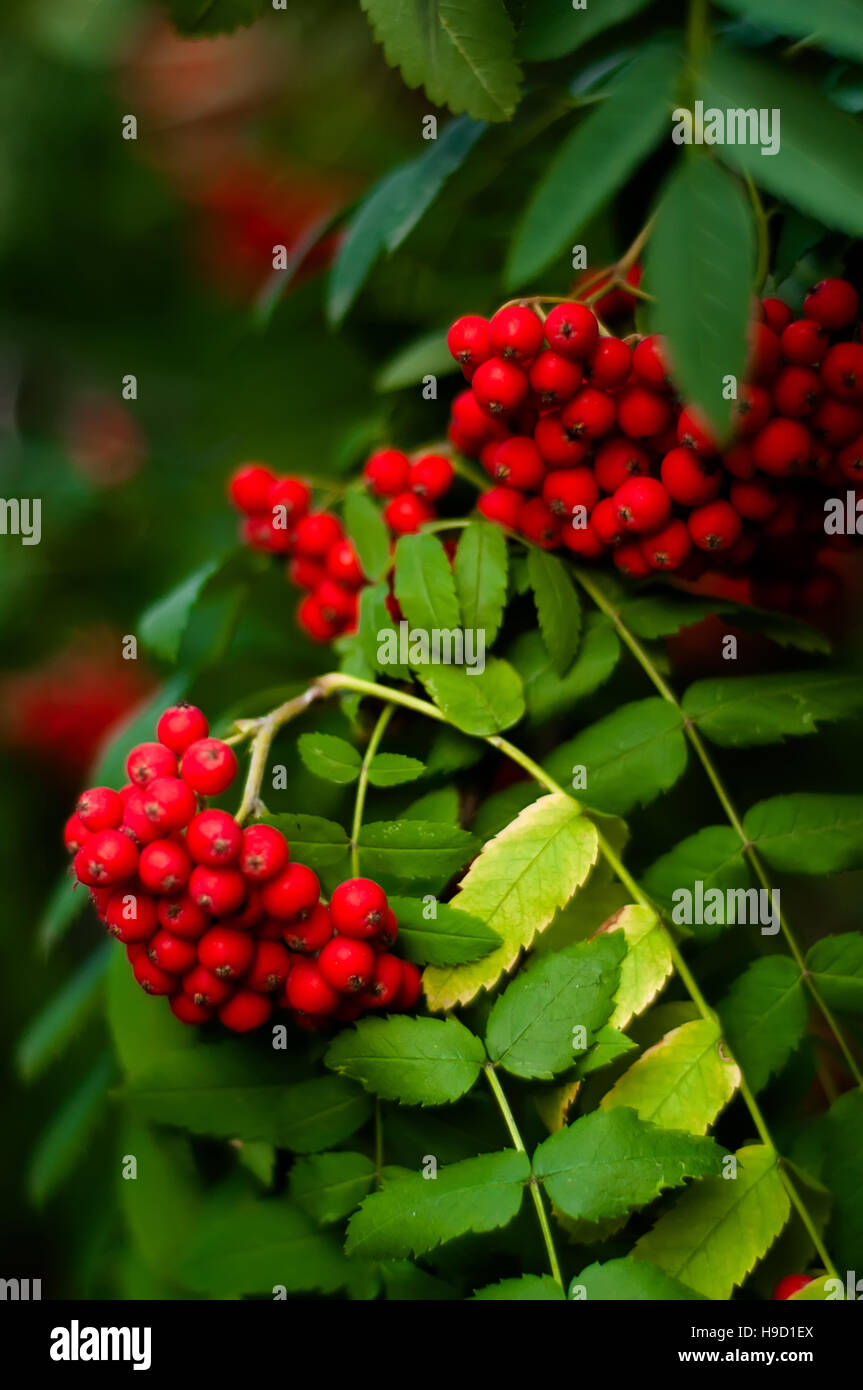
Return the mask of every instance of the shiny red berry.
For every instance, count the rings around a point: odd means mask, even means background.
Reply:
[[[458,319],[451,327],[447,335],[447,345],[453,358],[461,364],[463,368],[474,368],[492,355],[492,350],[488,320],[479,315],[465,315]]]
[[[149,940],[158,930],[157,904],[153,898],[143,893],[131,891],[122,891],[113,894],[107,906],[105,919],[108,932],[127,945]]]
[[[415,534],[423,524],[433,519],[434,513],[426,501],[415,493],[407,491],[393,497],[383,512],[384,519],[391,531],[397,535]]]
[[[293,965],[293,960],[286,946],[278,940],[260,940],[256,943],[251,965],[243,978],[243,987],[259,992],[268,993],[281,989]]]
[[[544,327],[546,340],[552,349],[565,357],[583,360],[589,356],[597,341],[599,334],[598,324],[595,315],[589,307],[580,303],[570,302],[554,306],[547,316]]]
[[[232,979],[244,974],[252,963],[256,944],[250,934],[216,924],[199,941],[197,949],[200,964],[221,979]]]
[[[283,919],[274,918],[270,920],[279,922],[282,937],[290,950],[303,954],[314,954],[332,937],[333,929],[329,912],[326,906],[318,902],[305,918],[286,923]]]
[[[391,498],[408,489],[410,462],[406,454],[401,451],[393,449],[383,449],[370,456],[365,466],[363,475],[365,480],[377,496]],[[466,393],[473,400],[472,394]]]
[[[197,1004],[185,994],[180,991],[169,998],[169,1006],[171,1011],[178,1020],[187,1025],[202,1025],[212,1020],[215,1015],[214,1010],[202,1004]]]
[[[497,354],[516,363],[526,363],[533,359],[540,350],[544,335],[542,322],[534,311],[524,306],[515,305],[504,307],[497,311],[490,321],[489,332],[492,349]]]
[[[248,989],[239,989],[233,996],[218,1012],[219,1019],[224,1026],[237,1033],[246,1033],[263,1025],[269,1017],[271,1010],[271,1003],[267,996]]]
[[[671,424],[671,408],[667,399],[656,391],[641,385],[635,385],[624,388],[617,401],[617,420],[620,430],[631,439],[644,439],[664,432]]]
[[[203,965],[199,964],[191,969],[183,978],[182,983],[183,992],[198,1005],[218,1007],[225,1003],[232,995],[234,988],[229,979],[214,973]]]
[[[343,535],[341,524],[338,519],[330,513],[321,511],[307,514],[298,523],[294,532],[294,547],[297,554],[314,559],[324,560],[329,550]]]
[[[247,826],[242,832],[239,866],[246,878],[259,883],[273,878],[281,872],[289,861],[289,846],[283,834],[273,826],[262,824]]]
[[[618,521],[625,532],[650,533],[665,525],[670,516],[671,500],[664,485],[655,478],[635,476],[624,483],[614,494],[612,499]]]
[[[148,822],[163,836],[185,828],[195,815],[197,804],[195,794],[186,781],[179,777],[161,777],[153,780],[135,796],[135,807],[139,806]],[[135,827],[129,819],[127,806],[127,823]]]
[[[324,978],[331,987],[341,993],[356,993],[367,988],[373,979],[375,968],[375,953],[367,942],[342,935],[333,937],[322,947],[318,960],[318,966]]]
[[[851,342],[837,343],[829,349],[822,364],[820,375],[825,386],[833,395],[844,401],[858,401],[863,399],[863,344]]]
[[[640,542],[641,554],[651,570],[662,571],[676,571],[691,552],[692,544],[686,525],[682,520],[675,518],[657,531]]]
[[[138,870],[142,885],[155,894],[176,894],[185,887],[192,871],[192,863],[184,845],[174,840],[160,839],[142,848]]]
[[[288,531],[306,515],[311,501],[311,490],[301,479],[293,477],[284,477],[275,481],[269,491],[267,499],[267,509],[273,517],[274,526]]]
[[[160,925],[172,934],[190,941],[198,941],[210,924],[210,919],[189,894],[185,893],[173,896],[161,897],[158,901],[156,911]]]
[[[523,503],[523,496],[514,489],[502,486],[489,489],[480,495],[476,506],[481,514],[489,520],[511,529],[515,528],[518,516]]]
[[[216,796],[228,789],[237,771],[237,760],[232,748],[217,738],[205,738],[196,741],[187,747],[181,759],[181,775],[193,790],[202,796]]]
[[[264,883],[261,892],[264,910],[270,916],[285,920],[306,917],[318,903],[320,894],[319,880],[311,869],[300,863],[290,863],[279,875]]]
[[[403,963],[399,958],[388,953],[375,955],[373,976],[370,985],[359,995],[367,1008],[383,1010],[393,1005],[399,993],[403,980]]]
[[[829,335],[821,323],[809,318],[791,322],[781,334],[780,343],[782,355],[792,364],[807,366],[815,365],[823,359],[829,345]]]
[[[82,848],[92,833],[84,825],[77,814],[73,814],[67,821],[64,828],[64,844],[68,852],[74,854]]]
[[[236,913],[243,903],[246,895],[246,882],[239,870],[233,867],[217,868],[199,864],[191,872],[188,882],[189,895],[201,909],[217,917],[226,917]]]
[[[216,867],[232,863],[238,857],[242,839],[242,831],[235,818],[223,810],[208,809],[195,815],[189,824],[186,836],[186,845],[196,863]]]
[[[585,466],[571,470],[563,469],[554,470],[546,476],[542,489],[542,498],[556,516],[563,518],[571,518],[579,508],[583,508],[589,513],[599,499],[599,489],[593,472]]]
[[[594,475],[599,486],[605,493],[613,493],[631,476],[648,474],[650,466],[648,456],[641,447],[628,439],[614,438],[604,443],[597,452],[594,462]]]
[[[73,862],[74,870],[79,880],[88,887],[100,887],[122,882],[131,878],[139,867],[139,854],[130,837],[117,829],[106,829],[92,834],[78,851]]]
[[[325,1016],[333,1012],[340,1000],[340,995],[325,979],[317,963],[311,960],[301,958],[296,960],[287,978],[284,989],[284,997],[289,1007],[315,1017]]]
[[[570,399],[578,389],[582,380],[582,370],[579,364],[551,350],[546,350],[539,354],[531,366],[528,374],[531,388],[545,406],[562,404]]]
[[[329,910],[334,929],[340,934],[360,939],[367,939],[375,935],[385,923],[388,906],[386,895],[377,883],[367,878],[358,877],[348,880],[337,886],[330,899]]]
[[[190,744],[207,736],[209,732],[208,722],[201,710],[190,704],[183,704],[166,709],[159,719],[156,730],[158,740],[175,754],[182,754]]]
[[[177,776],[177,761],[173,753],[161,743],[149,742],[140,744],[131,750],[126,763],[126,770],[130,781],[141,788],[158,778]]]
[[[190,970],[197,961],[196,945],[164,930],[158,930],[152,938],[147,949],[147,958],[161,969],[171,974],[180,975]]]
[[[276,480],[273,472],[263,464],[252,462],[243,465],[236,470],[229,480],[228,489],[229,498],[237,510],[247,514],[263,512],[266,508],[269,489]]]
[[[679,446],[665,455],[661,467],[661,481],[673,501],[688,507],[700,506],[714,499],[719,493],[723,476],[722,470],[717,459],[703,457],[687,446]]]
[[[758,469],[773,476],[787,476],[804,468],[812,453],[812,440],[808,428],[798,421],[774,417],[752,441],[753,457]]]
[[[513,436],[493,447],[491,467],[488,471],[497,482],[519,491],[537,491],[541,485],[547,470],[534,440],[521,436]]]
[[[102,830],[119,828],[123,817],[123,803],[118,793],[109,787],[97,787],[86,790],[79,796],[75,812],[86,829],[92,833]]]
[[[628,344],[615,337],[602,337],[597,342],[588,357],[585,371],[592,385],[605,390],[612,390],[622,385],[628,378],[632,369],[632,352]]]
[[[178,977],[165,971],[149,960],[145,952],[136,956],[133,965],[133,973],[137,982],[147,993],[155,995],[171,995],[179,989],[180,983]]]
[[[560,522],[551,509],[541,498],[533,498],[521,507],[518,518],[517,527],[522,536],[545,549],[554,549],[560,542]]]
[[[596,439],[608,433],[613,427],[615,419],[615,403],[607,393],[593,386],[586,386],[580,390],[561,412],[561,424],[566,432],[579,438]]]
[[[393,1011],[406,1011],[415,1007],[421,993],[422,981],[421,973],[414,963],[406,960],[402,960],[402,980],[398,991],[391,1004]]]
[[[772,1294],[772,1301],[783,1301],[789,1299],[792,1295],[812,1282],[812,1277],[797,1273],[784,1276],[776,1285]]]
[[[804,301],[804,312],[807,317],[816,321],[831,331],[837,331],[850,325],[857,315],[859,302],[857,292],[849,282],[841,279],[825,279],[818,283]]]
[[[365,582],[365,577],[356,551],[350,539],[342,539],[329,549],[326,559],[326,573],[332,579],[349,588],[360,588]],[[315,588],[324,576],[320,571],[307,587]],[[301,561],[304,557],[298,557]]]
[[[729,550],[739,538],[742,532],[742,520],[731,504],[723,500],[716,500],[692,512],[688,519],[688,529],[692,540],[699,549],[707,551]]]

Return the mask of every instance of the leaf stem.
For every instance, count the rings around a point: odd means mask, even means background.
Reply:
[[[562,1290],[565,1288],[542,1193],[535,1175],[532,1171],[529,1183],[532,1199],[535,1207],[553,1278]],[[514,1148],[527,1156],[527,1150],[493,1064],[487,1061],[483,1069],[513,1143]]]
[[[386,704],[381,711],[366,748],[358,778],[352,825],[350,849],[352,877],[359,877],[360,872],[359,851],[359,839],[362,827],[363,815],[368,785],[370,767],[388,725],[395,711],[395,704]]]
[[[601,590],[583,570],[575,569],[575,575],[580,585],[600,610],[608,616],[620,637],[662,698],[672,705],[680,715],[685,735],[696,754],[731,825],[740,838],[742,851],[763,889],[772,894],[773,886],[759,854],[747,836],[740,816],[729,794],[697,728],[685,714],[675,694],[658,670],[648,651],[628,627],[621,615]],[[863,1088],[863,1074],[839,1024],[807,969],[800,947],[781,907],[778,914],[780,928],[812,999],[827,1023],[857,1085]]]

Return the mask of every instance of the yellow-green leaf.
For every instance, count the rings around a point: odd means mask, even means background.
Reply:
[[[614,999],[615,1008],[607,1023],[611,1027],[623,1031],[631,1019],[645,1010],[659,994],[673,970],[670,942],[667,932],[652,909],[637,905],[627,905],[614,914],[599,929],[603,932],[622,930],[626,937],[628,949],[621,966],[621,980]]]
[[[693,1134],[704,1134],[740,1084],[740,1071],[735,1063],[722,1057],[720,1027],[712,1020],[698,1019],[673,1029],[645,1052],[619,1079],[602,1100],[603,1110],[624,1104],[636,1110],[640,1118],[670,1129],[681,1129]]]

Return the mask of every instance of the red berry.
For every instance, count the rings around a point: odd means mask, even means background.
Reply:
[[[738,436],[747,437],[757,433],[767,421],[771,412],[771,396],[764,387],[747,383],[742,383],[732,412],[735,430]]]
[[[372,880],[360,877],[345,881],[335,889],[330,900],[329,910],[334,929],[343,935],[360,939],[367,939],[375,935],[385,923],[388,906],[386,895],[381,887]]]
[[[821,380],[818,374],[810,368],[792,365],[782,369],[773,384],[772,399],[777,413],[782,416],[795,419],[802,419],[811,415],[821,394]]]
[[[177,776],[177,761],[173,753],[161,743],[149,742],[140,744],[131,750],[126,763],[126,770],[130,781],[138,786],[143,787],[157,778]]]
[[[105,887],[91,888],[89,894],[91,902],[100,920],[105,922],[107,918],[107,910],[112,898],[118,891],[122,891],[123,885],[110,885]],[[131,886],[125,885],[126,889]]]
[[[597,452],[594,462],[594,475],[599,486],[605,493],[614,493],[630,476],[648,474],[650,465],[647,454],[641,447],[627,439],[615,438],[604,443]]]
[[[784,302],[776,298],[768,297],[761,301],[766,324],[779,336],[792,320],[792,312]]]
[[[319,880],[311,869],[300,863],[290,863],[278,876],[264,883],[262,890],[262,901],[265,912],[270,916],[285,920],[308,916],[319,900],[320,888]]]
[[[757,468],[774,476],[785,476],[801,471],[809,460],[812,450],[812,441],[808,429],[798,421],[774,417],[753,440],[753,457]]]
[[[863,434],[860,437],[844,448],[837,454],[837,462],[842,474],[852,482],[857,484],[863,477]]]
[[[554,513],[542,499],[535,498],[522,505],[518,519],[518,529],[525,538],[545,549],[551,549],[559,544],[560,534],[560,524]]]
[[[244,974],[251,964],[255,949],[255,943],[252,937],[247,933],[216,924],[199,941],[197,950],[199,963],[221,979],[232,979]]]
[[[665,455],[661,467],[661,481],[673,501],[688,507],[700,506],[716,497],[720,490],[723,475],[721,467],[715,458],[705,458],[686,446],[679,446]]]
[[[511,529],[515,528],[523,500],[521,494],[512,488],[504,487],[494,487],[481,494],[477,503],[478,510],[489,520]]]
[[[293,964],[292,958],[284,944],[277,940],[261,940],[256,943],[252,963],[243,980],[244,987],[259,992],[266,993],[281,989]]]
[[[169,1000],[169,1007],[176,1018],[183,1023],[189,1025],[201,1025],[211,1020],[214,1016],[213,1010],[195,1002],[182,992],[177,992]]]
[[[198,940],[210,924],[209,917],[187,893],[168,897],[161,897],[156,907],[159,924],[172,934],[190,941]]]
[[[816,321],[832,332],[848,327],[856,317],[858,310],[858,295],[853,286],[843,279],[825,279],[818,283],[804,301],[804,312],[807,317]]]
[[[125,806],[122,826],[124,833],[130,834],[139,846],[144,845],[162,837],[162,832],[156,820],[151,819],[148,813],[156,810],[155,804],[149,801],[146,794],[146,788],[134,790]],[[165,779],[155,779],[160,781]]]
[[[135,795],[133,815],[140,808],[148,822],[162,835],[183,829],[190,822],[196,811],[197,805],[195,794],[186,782],[180,777],[160,777],[151,782],[140,792]],[[134,829],[127,805],[126,812],[127,823]]]
[[[246,883],[246,895],[241,911],[233,911],[223,920],[223,924],[239,930],[249,930],[254,928],[256,936],[261,934],[259,925],[265,917],[260,890],[255,885]],[[279,936],[280,932],[273,932],[273,938]]]
[[[618,570],[629,578],[637,579],[646,577],[651,571],[651,567],[643,553],[641,545],[636,540],[619,545],[613,552],[612,559]]]
[[[625,388],[617,400],[617,421],[622,432],[630,438],[642,439],[665,432],[671,421],[671,408],[665,397],[643,386],[637,385]]]
[[[618,520],[624,531],[642,533],[651,532],[665,525],[670,515],[671,501],[664,485],[654,478],[637,476],[629,479],[615,493],[612,499]]]
[[[403,959],[402,964],[402,980],[398,991],[392,1002],[392,1011],[405,1011],[414,1008],[419,998],[422,985],[422,976],[416,965],[412,962]]]
[[[331,938],[323,947],[318,958],[318,965],[321,973],[329,985],[340,993],[355,993],[367,988],[373,979],[375,967],[375,954],[370,945],[365,941],[343,936],[337,936]]]
[[[561,529],[561,540],[563,545],[573,553],[586,560],[595,560],[605,553],[605,548],[590,519],[584,526],[564,525]]]
[[[307,513],[311,500],[311,491],[303,481],[294,477],[283,477],[274,482],[269,491],[267,499],[267,509],[272,515],[274,528],[290,532],[294,524],[299,522]]]
[[[216,917],[225,917],[234,914],[244,902],[246,891],[245,881],[241,873],[234,867],[214,868],[199,864],[191,872],[189,880],[189,894],[200,908]]]
[[[863,345],[852,342],[844,342],[833,345],[828,351],[821,366],[821,380],[830,392],[845,401],[863,400]]]
[[[863,428],[863,410],[847,401],[837,400],[829,397],[822,400],[816,408],[809,423],[813,434],[831,448],[841,448],[852,440]]]
[[[693,542],[699,549],[707,551],[731,549],[742,533],[742,523],[740,517],[731,504],[723,500],[716,500],[692,512],[688,520],[688,529]]]
[[[677,438],[679,443],[691,448],[704,455],[711,455],[717,452],[715,438],[706,423],[693,407],[688,407],[680,412],[677,423]]]
[[[183,992],[198,1005],[218,1007],[227,1002],[234,990],[228,978],[215,974],[200,963],[183,976],[182,986]]]
[[[142,893],[120,891],[113,893],[107,905],[105,921],[109,932],[126,945],[148,940],[156,933],[158,924],[156,903],[154,899]]]
[[[287,924],[282,920],[275,918],[271,920],[278,921],[282,937],[290,950],[304,954],[312,954],[319,950],[331,937],[333,932],[329,911],[323,904],[318,903],[303,920],[296,920]]]
[[[772,1301],[785,1301],[812,1281],[811,1277],[801,1274],[791,1274],[783,1277],[775,1286],[772,1296]]]
[[[177,894],[186,884],[192,871],[192,863],[184,845],[174,840],[160,839],[145,846],[140,855],[139,874],[142,884],[154,894]]]
[[[565,357],[583,360],[588,357],[597,342],[599,331],[595,315],[588,306],[578,303],[564,303],[555,306],[548,314],[544,328],[546,339],[552,349]]]
[[[691,552],[691,540],[685,523],[678,519],[673,519],[666,525],[640,542],[641,555],[652,570],[677,570]]]
[[[598,501],[599,491],[594,475],[590,469],[583,467],[571,470],[555,470],[547,475],[543,483],[542,498],[556,516],[571,518],[581,506],[589,513]]]
[[[648,386],[658,390],[667,390],[670,385],[670,368],[667,358],[667,350],[665,340],[661,335],[654,334],[642,339],[635,348],[632,355],[632,367],[639,379]]]
[[[528,374],[531,388],[539,397],[543,405],[559,405],[571,399],[581,384],[583,374],[580,365],[551,350],[542,351],[531,366]]]
[[[208,723],[201,710],[190,704],[183,704],[166,709],[159,719],[156,731],[158,740],[175,754],[182,754],[190,744],[207,736],[209,731]]]
[[[411,464],[409,475],[409,486],[412,491],[431,501],[438,500],[448,492],[453,482],[454,470],[449,458],[438,454],[429,454],[421,457]]]
[[[371,942],[372,949],[376,951],[389,949],[394,943],[398,935],[398,922],[394,912],[388,906],[385,922]]]
[[[275,554],[285,554],[291,550],[293,543],[292,531],[286,526],[281,524],[281,515],[268,512],[254,514],[244,519],[241,531],[242,540],[245,544],[261,552]]]
[[[246,878],[257,882],[271,879],[281,872],[289,861],[289,846],[283,834],[273,826],[257,823],[246,828],[242,832],[239,866]]]
[[[423,524],[433,519],[434,512],[425,501],[415,493],[407,491],[393,497],[385,509],[383,515],[389,529],[397,535],[415,534]]]
[[[592,386],[585,386],[561,411],[561,424],[566,432],[578,438],[596,439],[606,434],[613,428],[615,417],[615,408],[614,401],[607,393]]]
[[[617,513],[615,502],[610,497],[601,499],[594,508],[590,518],[590,522],[597,537],[604,546],[615,546],[621,541],[623,534],[623,527]]]
[[[447,335],[447,343],[451,356],[464,367],[474,368],[492,355],[492,349],[488,322],[484,317],[477,315],[464,315],[452,325]]]
[[[632,368],[632,352],[628,345],[620,339],[613,337],[603,337],[597,341],[588,358],[586,369],[590,381],[593,386],[606,390],[616,389],[628,379]]]
[[[365,583],[365,577],[358,556],[353,545],[349,539],[342,539],[329,549],[326,559],[326,573],[335,581],[350,588],[359,588]],[[313,581],[305,587],[314,588],[324,578],[323,573],[318,573]],[[309,562],[298,557],[305,565]]]
[[[780,504],[780,500],[767,485],[756,481],[735,481],[730,487],[730,500],[732,505],[744,520],[760,523],[769,519],[777,510]]]
[[[493,416],[513,412],[525,400],[529,387],[528,377],[517,365],[497,358],[492,358],[478,367],[472,381],[473,392],[478,403]]]
[[[237,759],[231,747],[217,738],[204,738],[194,742],[184,751],[181,762],[181,775],[193,790],[203,796],[219,795],[229,787],[237,771]]]
[[[491,345],[494,352],[517,363],[525,363],[534,358],[541,348],[544,334],[542,322],[533,310],[523,306],[514,305],[504,307],[497,311],[490,321],[489,330]]]
[[[749,351],[747,365],[747,376],[757,383],[762,384],[771,382],[779,369],[781,352],[779,338],[767,324],[757,321],[750,324],[748,335]]]
[[[64,843],[68,852],[74,854],[84,846],[91,833],[84,825],[77,814],[73,814],[67,821],[64,828]]]
[[[221,1022],[232,1031],[239,1033],[249,1032],[263,1025],[269,1017],[272,1005],[265,995],[246,989],[239,989],[228,1002],[219,1009],[218,1015]]]
[[[171,995],[177,991],[180,983],[176,975],[168,973],[149,960],[144,952],[136,956],[133,965],[133,973],[137,982],[147,993],[155,995]]]
[[[410,463],[406,454],[396,449],[384,449],[373,454],[368,460],[365,466],[363,476],[375,494],[380,497],[394,497],[399,493],[407,490],[410,470]],[[471,392],[464,393],[472,399]]]
[[[755,476],[756,470],[752,448],[749,444],[740,443],[731,447],[722,457],[723,468],[734,477],[745,480],[749,480]]]
[[[106,829],[91,835],[75,856],[73,865],[77,878],[88,887],[97,887],[120,883],[132,877],[139,866],[138,851],[130,838],[120,830]]]
[[[524,491],[535,491],[541,486],[546,470],[543,460],[533,440],[522,436],[512,436],[511,438],[493,446],[492,465],[488,472],[499,482],[513,489]]]
[[[170,974],[184,974],[192,968],[197,960],[196,945],[161,929],[152,938],[147,950],[149,960]]]
[[[355,619],[357,608],[357,600],[355,591],[346,588],[329,578],[325,578],[314,592],[314,598],[317,602],[321,613],[326,621],[337,624],[340,628]]]
[[[312,640],[321,643],[329,642],[339,633],[341,624],[324,614],[321,604],[315,594],[308,594],[298,606],[296,616],[298,624]]]
[[[307,558],[324,560],[328,552],[335,543],[342,538],[342,528],[338,518],[327,512],[314,512],[306,515],[298,523],[294,532],[294,547],[297,553]]]
[[[403,963],[399,958],[388,953],[375,955],[373,977],[369,986],[361,994],[362,1001],[369,1009],[384,1009],[393,1004],[399,993],[403,980]]]
[[[587,437],[583,438],[578,430],[565,426],[560,412],[549,412],[540,418],[534,430],[534,440],[542,457],[550,467],[574,467],[588,455],[590,445]]]
[[[829,345],[829,336],[821,323],[809,318],[791,322],[782,333],[780,343],[782,354],[791,364],[809,366],[820,362],[824,356]]]
[[[78,799],[76,810],[77,816],[89,832],[94,833],[102,830],[119,828],[123,817],[123,803],[117,792],[107,787],[96,787],[83,792]]]
[[[338,1006],[340,996],[325,979],[317,963],[300,957],[294,964],[287,978],[284,990],[284,997],[289,1007],[316,1017],[328,1015]]]
[[[492,438],[500,439],[506,437],[507,430],[504,422],[493,419],[480,405],[472,390],[467,390],[457,396],[452,406],[452,416],[459,428],[478,445]],[[404,479],[407,486],[407,472]]]
[[[238,468],[230,478],[228,486],[229,497],[234,506],[241,512],[246,514],[262,512],[267,508],[267,496],[270,488],[275,481],[275,474],[264,465],[259,463],[247,463]]]
[[[208,809],[197,814],[190,822],[186,837],[186,845],[194,860],[199,864],[216,867],[232,863],[239,854],[242,836],[242,832],[234,817],[222,810]]]

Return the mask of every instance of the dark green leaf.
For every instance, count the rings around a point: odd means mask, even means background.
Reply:
[[[574,767],[586,768],[586,787],[582,796],[586,804],[608,813],[624,815],[638,805],[645,805],[676,782],[685,770],[687,754],[680,713],[672,704],[656,697],[621,706],[556,750],[545,764],[549,772],[564,786],[570,786]]]
[[[519,44],[520,55],[527,61],[543,61],[562,57],[578,48],[606,30],[631,18],[646,7],[650,0],[603,0],[602,4],[590,4],[579,10],[560,0],[532,0],[527,7]]]
[[[863,1249],[863,1209],[859,1196],[863,1188],[863,1094],[857,1089],[840,1097],[831,1107],[826,1118],[826,1148],[823,1178],[833,1196],[834,1209],[827,1237],[828,1245],[840,1270],[855,1270],[860,1278],[860,1254]]]
[[[863,867],[863,797],[850,795],[825,795],[801,793],[780,796],[759,802],[748,811],[744,819],[744,831],[773,869],[791,873],[828,874]]]
[[[194,37],[209,34],[230,33],[238,28],[252,25],[271,9],[271,0],[166,0],[173,21],[181,34]]]
[[[406,1104],[435,1105],[456,1101],[474,1085],[485,1059],[483,1043],[454,1018],[443,1020],[393,1015],[385,1019],[370,1017],[359,1022],[355,1028],[343,1030],[330,1045],[325,1060],[332,1069],[361,1082],[366,1089],[386,1099],[394,1099]]]
[[[311,772],[322,779],[341,784],[350,784],[358,778],[362,760],[359,752],[342,738],[327,734],[315,732],[301,735],[297,741],[297,747],[304,764]]]
[[[762,1090],[772,1075],[781,1069],[801,1040],[805,1031],[808,1011],[808,1003],[800,970],[790,958],[776,955],[756,960],[735,981],[728,994],[718,1007],[727,1040],[734,1056],[754,1092]]]
[[[695,1292],[654,1265],[624,1257],[601,1263],[595,1263],[587,1267],[572,1281],[569,1291],[569,1299],[582,1298],[593,1301],[690,1301],[703,1300],[704,1296]]]
[[[863,934],[855,931],[823,938],[810,949],[806,957],[806,966],[823,997],[832,1008],[853,1013],[863,1013]]]
[[[290,1193],[293,1201],[317,1223],[328,1224],[344,1219],[368,1193],[374,1180],[375,1168],[371,1160],[361,1153],[349,1152],[333,1152],[297,1158],[290,1172]]]
[[[442,787],[426,793],[408,806],[402,813],[402,818],[435,821],[450,825],[458,825],[460,820],[460,803],[458,791],[455,787]]]
[[[101,995],[112,949],[111,942],[106,942],[79,966],[62,987],[28,1025],[20,1039],[16,1051],[16,1062],[19,1073],[25,1080],[32,1080],[42,1072],[74,1036],[83,1030]]]
[[[582,619],[580,600],[569,572],[559,558],[537,548],[531,548],[528,554],[528,572],[534,596],[540,630],[557,675],[562,676],[570,666],[579,647]]]
[[[698,681],[687,689],[682,703],[684,712],[712,742],[725,747],[746,747],[782,741],[785,736],[800,736],[816,732],[818,721],[846,719],[863,705],[863,683],[857,675],[831,670],[822,670]]]
[[[665,334],[675,381],[685,396],[699,407],[721,437],[730,429],[732,402],[724,397],[725,379],[732,374],[739,382],[743,377],[754,268],[755,236],[751,210],[745,194],[734,177],[709,158],[693,156],[679,164],[663,191],[646,257],[645,276],[657,301],[650,314],[654,328]]]
[[[524,632],[508,650],[507,658],[522,677],[528,716],[538,723],[543,723],[556,715],[567,712],[580,700],[591,694],[611,676],[620,658],[620,644],[609,618],[592,611],[587,617],[582,641],[575,660],[565,675],[561,676],[555,671],[540,633],[536,630]]]
[[[359,644],[366,661],[372,672],[380,671],[394,679],[407,679],[409,675],[408,667],[390,659],[392,650],[398,651],[399,635],[386,606],[389,591],[386,581],[366,586],[360,591],[358,626]]]
[[[550,1275],[535,1275],[527,1274],[520,1277],[513,1277],[485,1287],[476,1291],[473,1296],[474,1301],[565,1301],[565,1296],[561,1288]]]
[[[110,1055],[104,1055],[61,1104],[48,1126],[39,1137],[28,1165],[27,1180],[28,1191],[35,1204],[41,1205],[56,1191],[86,1151],[94,1130],[107,1106],[108,1092],[115,1075],[115,1065]]]
[[[479,959],[501,944],[499,936],[480,919],[441,903],[402,897],[389,897],[390,905],[399,922],[399,941],[401,950],[408,958],[420,964],[449,965]],[[435,916],[424,915],[431,908]]]
[[[319,874],[337,874],[347,867],[349,855],[349,839],[341,825],[318,816],[299,813],[287,813],[263,818],[266,822],[279,828],[288,839],[293,859],[305,864]]]
[[[192,611],[208,582],[217,572],[222,564],[222,560],[210,560],[190,575],[173,590],[146,610],[140,619],[138,626],[141,640],[156,656],[169,663],[176,661],[184,634]]]
[[[415,780],[425,773],[425,765],[417,759],[396,753],[383,752],[375,754],[371,762],[368,775],[370,784],[377,787],[388,787],[402,784]]]
[[[524,713],[524,699],[521,681],[516,671],[504,660],[493,657],[486,659],[484,670],[480,673],[448,665],[427,666],[418,673],[429,695],[448,719],[464,732],[478,736],[486,736],[501,732],[517,723]]]
[[[386,569],[389,561],[389,537],[386,525],[379,510],[365,492],[351,490],[346,494],[344,505],[344,519],[346,531],[356,550],[364,573],[372,581],[377,581]]]
[[[813,12],[808,0],[718,0],[723,7],[739,14],[747,21],[778,33],[797,38],[813,38],[818,48],[824,48],[849,57],[863,59],[863,30],[858,0],[822,0],[817,9],[817,24],[813,24]]]
[[[90,902],[88,891],[65,873],[57,882],[37,927],[37,937],[40,947],[47,953],[64,935],[75,919]]]
[[[412,628],[420,629],[430,639],[433,628],[441,631],[459,628],[460,616],[452,570],[444,548],[437,536],[425,533],[401,536],[396,545],[394,591],[406,619]]]
[[[476,837],[458,827],[440,823],[408,820],[368,823],[363,826],[359,840],[364,873],[375,878],[383,874],[403,880],[422,880],[432,892],[436,886],[440,887],[471,858],[477,847]]]
[[[205,1200],[177,1272],[182,1281],[197,1292],[232,1298],[240,1294],[271,1294],[280,1286],[291,1292],[318,1291],[329,1294],[344,1285],[349,1270],[337,1243],[331,1236],[316,1231],[306,1215],[286,1199],[240,1200],[218,1192]]]
[[[708,826],[680,842],[670,851],[655,861],[641,877],[648,894],[668,909],[679,900],[673,896],[682,889],[694,895],[696,882],[701,881],[705,895],[716,888],[724,894],[729,890],[749,890],[751,883],[751,874],[743,853],[742,841],[731,826]],[[725,920],[715,923],[684,923],[677,914],[676,925],[689,925],[697,936],[714,937],[720,930]]]
[[[454,562],[454,580],[464,628],[483,632],[486,651],[493,644],[502,620],[507,590],[507,550],[505,536],[499,527],[485,521],[473,521],[461,532]]]
[[[377,391],[387,392],[418,384],[429,374],[439,377],[457,372],[460,367],[450,353],[446,340],[446,330],[435,330],[414,339],[387,361],[376,376],[374,384]]]

